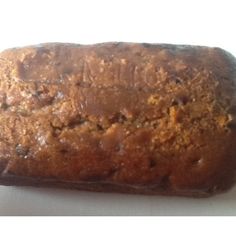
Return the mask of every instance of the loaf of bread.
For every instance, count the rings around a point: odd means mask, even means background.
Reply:
[[[202,197],[227,190],[234,184],[236,164],[236,60],[232,55],[219,48],[160,44],[114,43],[87,45],[51,43],[34,46],[4,50],[0,56],[0,185],[25,185],[73,188],[84,190],[149,194],[157,194]]]

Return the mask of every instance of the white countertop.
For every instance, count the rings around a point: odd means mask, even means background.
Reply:
[[[170,215],[236,215],[236,187],[226,193],[207,198],[196,199],[192,198],[177,197],[155,196],[132,195],[109,193],[97,193],[72,190],[54,189],[27,187],[10,187],[0,186],[0,215],[139,215],[143,216],[148,215],[162,215],[160,216]]]

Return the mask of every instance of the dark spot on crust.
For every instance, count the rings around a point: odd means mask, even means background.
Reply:
[[[83,81],[76,81],[75,86],[76,86],[80,88],[90,88],[91,86],[91,84],[87,83],[86,83]]]
[[[193,157],[190,161],[191,165],[197,165],[201,163],[202,162],[202,158],[196,157],[194,159]]]
[[[85,123],[86,121],[87,120],[79,116],[77,116],[77,117],[73,119],[68,123],[68,127],[72,129],[79,125],[81,125]]]
[[[217,185],[213,185],[215,186],[210,187],[206,192],[210,194],[213,194],[219,191],[220,190],[218,186]]]
[[[53,137],[57,137],[61,134],[62,128],[63,127],[54,126],[52,122],[50,122],[50,125],[52,129],[52,135]]]
[[[157,161],[155,159],[151,158],[149,162],[149,167],[152,168],[153,168],[157,165]]]
[[[0,94],[0,108],[4,110],[6,110],[11,106],[7,103],[6,99],[7,99],[6,93],[1,91]]]
[[[119,155],[124,155],[125,151],[125,147],[123,143],[118,143],[114,148],[114,152],[115,152]]]
[[[102,131],[104,131],[104,128],[101,126],[103,125],[97,124],[97,130]]]
[[[27,155],[29,152],[29,148],[21,145],[22,144],[17,144],[15,148],[16,153],[19,157],[23,157],[27,156]]]
[[[229,122],[227,125],[227,128],[230,129],[231,129],[235,130],[236,128],[236,122],[235,121],[231,121],[233,122]]]
[[[230,123],[226,126],[230,129],[236,129],[236,124],[232,122],[233,123]]]
[[[173,101],[172,99],[171,106],[177,106],[179,104],[177,100],[175,98]]]
[[[163,176],[160,182],[160,188],[165,190],[169,188],[170,188],[171,184],[170,178],[170,174],[167,174]]]
[[[26,79],[25,74],[25,68],[23,63],[19,61],[17,61],[16,65],[16,69],[18,73],[18,75],[21,80],[25,80]]]
[[[125,122],[126,120],[127,122],[127,117],[123,114],[120,112],[116,113],[110,120],[111,123],[121,123],[121,124]]]
[[[64,148],[60,150],[60,153],[63,154],[63,155],[68,153],[69,151],[70,150]]]
[[[37,97],[41,96],[42,93],[43,95],[43,91],[39,90],[35,91],[35,92],[34,96],[38,96]]]
[[[183,106],[185,105],[189,102],[189,98],[186,96],[182,96],[178,97],[172,100],[172,101],[171,105],[174,106],[178,105]]]
[[[224,129],[225,133],[231,133],[232,129],[228,127],[225,127]]]
[[[176,78],[175,81],[176,84],[181,84],[182,82],[180,79]]]
[[[6,110],[10,107],[9,106],[8,104],[4,102],[4,103],[1,104],[1,108],[4,110]]]
[[[187,96],[183,96],[179,98],[179,102],[181,105],[185,105],[189,102],[189,98]]]

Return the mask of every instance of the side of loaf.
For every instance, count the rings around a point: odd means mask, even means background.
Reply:
[[[90,45],[83,45],[56,43],[39,45],[6,50],[0,53],[0,183],[6,185],[24,185],[64,187],[85,190],[125,192],[130,193],[158,194],[192,196],[196,197],[207,196],[227,190],[234,184],[236,164],[236,59],[222,49],[197,46],[190,46],[159,44],[109,43]]]

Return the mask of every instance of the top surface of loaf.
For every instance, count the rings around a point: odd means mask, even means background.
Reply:
[[[127,99],[131,92],[135,94],[141,92],[141,96],[146,92],[156,95],[157,91],[160,97],[166,93],[183,90],[188,86],[194,86],[194,82],[198,83],[197,77],[216,77],[215,83],[218,83],[217,79],[229,77],[235,69],[235,62],[231,56],[221,49],[196,46],[182,46],[157,44],[109,43],[85,46],[74,44],[51,43],[31,47],[10,49],[1,53],[1,71],[2,75],[1,90],[5,92],[6,102],[12,110],[29,113],[42,107],[50,105],[52,99],[59,101],[66,101],[68,97],[75,94],[68,94],[68,87],[76,93],[75,99],[80,103],[80,110],[84,111],[88,110],[96,115],[107,113],[108,115],[112,111],[120,110],[117,106],[123,107],[131,103],[132,111],[136,106],[141,107],[132,99]],[[112,102],[106,103],[106,109],[96,109],[97,103],[102,101],[93,98],[97,93],[101,93],[105,88],[113,98],[120,98],[115,107]],[[79,88],[96,92],[88,96],[90,100],[95,100],[90,102],[86,99],[77,99],[78,91]],[[49,91],[38,94],[37,86],[46,85]],[[122,89],[123,96],[118,96],[112,91]],[[4,81],[4,75],[9,77],[11,85],[10,90],[6,80]],[[106,91],[106,101],[108,95]]]
[[[190,187],[194,189],[205,189],[215,184],[222,185],[223,181],[227,182],[233,174],[235,148],[232,141],[235,137],[235,127],[234,120],[236,109],[235,91],[236,69],[235,59],[229,54],[218,48],[157,44],[111,43],[92,45],[84,45],[52,43],[36,46],[6,50],[0,54],[0,101],[1,105],[0,120],[0,157],[2,162],[0,166],[5,174],[55,178],[67,181],[91,181],[95,180],[129,184],[158,184],[167,185],[174,189],[184,189]],[[227,173],[216,174],[221,167],[227,168]]]

